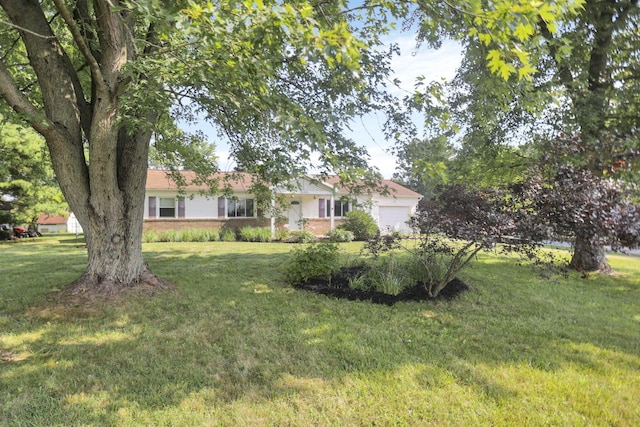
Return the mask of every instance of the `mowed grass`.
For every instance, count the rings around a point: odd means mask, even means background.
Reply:
[[[640,257],[609,256],[619,275],[548,280],[502,256],[484,255],[461,276],[472,289],[451,302],[400,303],[392,307],[338,300],[295,290],[283,283],[282,265],[288,260],[292,245],[271,243],[156,243],[143,246],[147,262],[155,272],[176,282],[177,290],[152,297],[130,297],[123,302],[89,307],[60,307],[46,295],[81,275],[87,254],[69,235],[0,246],[0,425],[232,426],[441,426],[640,425]],[[359,243],[343,244],[346,253],[358,254]]]

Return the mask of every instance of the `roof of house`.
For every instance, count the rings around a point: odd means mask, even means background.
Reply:
[[[422,198],[422,195],[407,188],[393,181],[384,179],[380,181],[380,187],[386,188],[390,196],[401,197],[413,197]],[[329,176],[324,178],[324,181],[329,184],[336,186],[340,184],[340,178],[337,176]],[[346,192],[345,190],[339,192]]]
[[[211,179],[219,181],[219,187],[223,187],[227,183],[233,191],[246,192],[251,188],[253,181],[252,175],[247,173],[232,172],[221,172],[212,176]],[[164,170],[148,169],[147,176],[146,190],[177,190],[178,186],[171,178],[168,171]],[[422,198],[422,195],[390,180],[381,180],[380,186],[387,189],[391,197],[409,197]],[[206,190],[209,188],[207,184],[198,180],[195,172],[191,171],[180,171],[186,182],[185,190]],[[348,190],[339,186],[341,179],[337,176],[324,176],[315,178],[331,186],[338,187],[338,193],[347,194]]]
[[[218,180],[220,189],[224,187],[227,182],[231,189],[235,191],[248,191],[252,184],[252,178],[250,174],[246,173],[217,173],[211,177],[211,180]],[[178,186],[170,176],[170,172],[165,170],[148,169],[147,174],[146,190],[177,190]],[[179,171],[185,180],[186,184],[183,190],[205,190],[209,189],[209,185],[197,179],[196,173],[192,171]]]
[[[58,215],[40,214],[37,221],[37,224],[44,225],[53,225],[66,224],[69,216]]]

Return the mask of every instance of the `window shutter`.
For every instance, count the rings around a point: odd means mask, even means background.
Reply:
[[[155,196],[151,196],[149,197],[148,210],[148,217],[151,218],[156,218],[156,198]]]
[[[326,203],[324,198],[319,198],[319,218],[325,218],[326,216]]]
[[[226,216],[226,198],[224,197],[219,197],[218,200],[218,217],[221,218],[225,218]]]
[[[183,197],[179,197],[178,200],[178,218],[184,218],[185,216],[185,198]]]
[[[248,217],[254,217],[254,200],[252,199],[246,199],[245,202],[245,216]]]

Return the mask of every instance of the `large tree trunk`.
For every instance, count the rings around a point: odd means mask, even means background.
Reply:
[[[51,156],[53,167],[62,191],[85,232],[88,254],[88,266],[82,277],[68,287],[66,295],[112,295],[126,289],[138,288],[149,289],[165,288],[164,284],[148,270],[143,261],[141,243],[147,161],[152,126],[143,126],[139,123],[152,123],[158,112],[141,109],[136,129],[126,129],[120,120],[120,101],[131,79],[122,75],[122,69],[135,55],[132,30],[126,21],[126,15],[109,0],[96,0],[92,2],[95,18],[83,21],[94,24],[99,46],[87,42],[64,1],[54,0],[55,6],[71,33],[90,70],[91,88],[85,92],[75,68],[60,42],[54,34],[38,0],[0,0],[0,4],[20,33],[40,87],[44,111],[34,105],[17,85],[9,69],[0,60],[0,93],[15,111],[25,116],[31,125],[45,137]],[[78,1],[76,11],[78,15],[88,14],[87,2]]]
[[[574,252],[570,264],[571,267],[582,272],[591,272],[598,271],[607,272],[611,270],[607,260],[604,247],[600,245],[595,245],[586,238],[578,236],[575,242]]]
[[[99,296],[113,296],[124,290],[134,290],[153,291],[167,288],[166,283],[159,279],[149,270],[143,261],[141,239],[142,232],[144,196],[144,178],[140,184],[142,191],[135,189],[124,196],[133,202],[112,209],[107,213],[100,213],[93,209],[89,209],[88,216],[80,221],[84,229],[88,254],[88,265],[82,277],[68,286],[64,294]],[[92,195],[92,204],[96,206],[109,206],[111,201],[104,194]],[[114,205],[120,205],[117,201]]]
[[[68,166],[73,163],[59,147],[69,145],[56,140],[66,136],[53,133],[45,133],[54,166],[61,188],[84,230],[88,257],[86,272],[77,280],[69,285],[61,295],[76,298],[112,297],[124,290],[142,290],[148,292],[167,288],[167,284],[150,272],[143,260],[141,239],[142,233],[148,150],[151,133],[145,130],[132,134],[119,128],[115,123],[117,100],[103,106],[103,102],[98,102],[92,121],[89,153],[92,160],[86,169],[81,167],[82,173],[71,173]]]

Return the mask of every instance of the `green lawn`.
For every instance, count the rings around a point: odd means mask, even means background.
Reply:
[[[177,290],[154,297],[133,297],[114,305],[63,308],[54,304],[46,295],[81,275],[87,255],[70,234],[17,243],[0,243],[0,426],[38,425],[315,426],[395,425],[512,426],[640,425],[640,258],[616,255],[609,258],[620,275],[548,280],[504,257],[484,255],[460,277],[473,288],[454,302],[401,303],[391,307],[337,300],[295,290],[283,284],[281,270],[292,246],[285,244],[231,243],[156,243],[143,246],[147,262],[154,271],[178,284]],[[359,244],[343,244],[346,250],[356,255]]]

